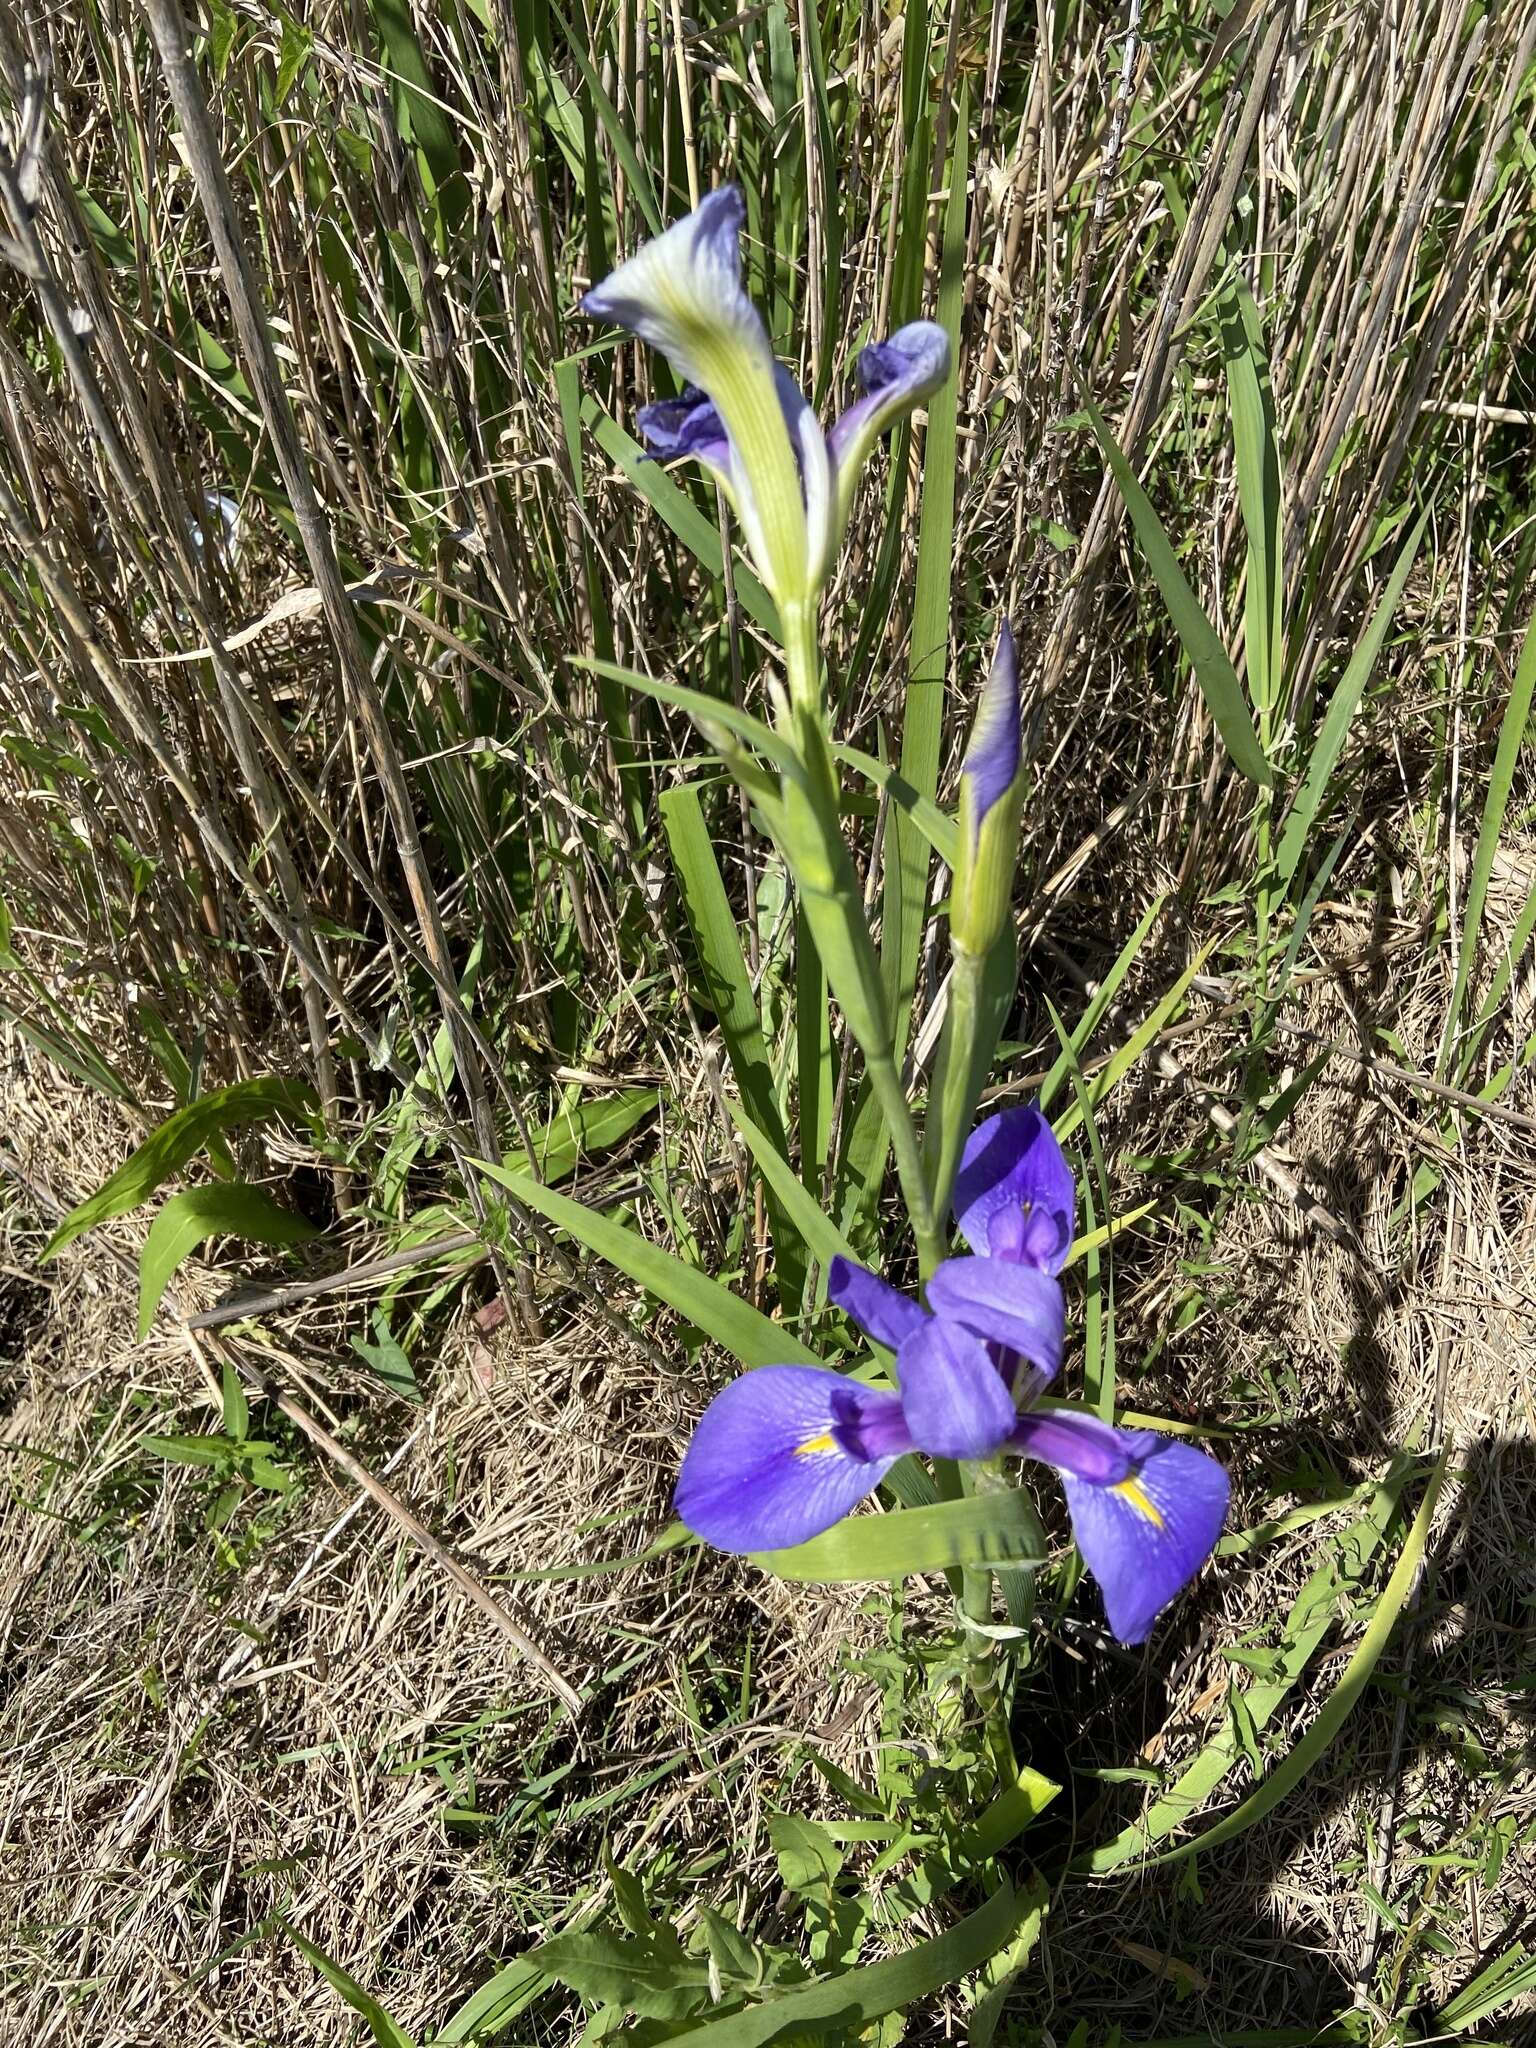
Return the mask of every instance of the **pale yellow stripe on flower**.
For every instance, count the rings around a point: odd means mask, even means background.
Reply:
[[[838,1447],[832,1433],[824,1433],[796,1446],[794,1454],[798,1457],[835,1452]]]
[[[1161,1530],[1165,1525],[1163,1516],[1137,1479],[1131,1478],[1114,1484],[1110,1490],[1125,1499],[1142,1517]]]

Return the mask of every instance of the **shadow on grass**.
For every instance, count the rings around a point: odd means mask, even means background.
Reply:
[[[1318,2035],[1353,2006],[1362,1957],[1368,2008],[1431,2034],[1434,2014],[1536,1918],[1510,1854],[1531,1811],[1520,1795],[1536,1754],[1536,1445],[1489,1435],[1458,1458],[1455,1487],[1426,1564],[1418,1609],[1401,1621],[1362,1696],[1307,1779],[1243,1835],[1173,1865],[1124,1868],[1099,1882],[1067,1882],[1051,1918],[1049,1975],[1024,1980],[1013,2008],[1022,2042],[1043,2024],[1060,2040],[1085,2019],[1096,2042],[1118,2023],[1128,2044],[1290,2029]],[[1029,1851],[1048,1874],[1132,1822],[1150,1788],[1114,1778],[1130,1762],[1153,1761],[1193,1725],[1209,1740],[1225,1717],[1189,1690],[1209,1680],[1216,1632],[1193,1605],[1159,1634],[1152,1656],[1127,1655],[1106,1644],[1056,1642],[1021,1700],[1017,1732],[1033,1764],[1062,1781],[1068,1795],[1029,1836]],[[1273,1768],[1316,1717],[1370,1616],[1363,1596],[1313,1657],[1306,1676],[1267,1733],[1265,1767]],[[1253,1771],[1242,1764],[1227,1781],[1214,1818],[1254,1788]],[[1513,2041],[1530,2018],[1481,2032],[1463,2038]],[[1378,1590],[1396,1547],[1381,1552],[1369,1583]],[[1371,1858],[1386,1829],[1392,1841],[1384,1872]],[[1411,1512],[1423,1483],[1416,1474],[1403,1505]],[[1276,1630],[1256,1629],[1253,1645],[1272,1643]]]

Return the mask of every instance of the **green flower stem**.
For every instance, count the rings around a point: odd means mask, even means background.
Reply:
[[[1019,1770],[1010,1732],[1007,1700],[999,1675],[1000,1654],[998,1641],[985,1631],[992,1625],[992,1572],[985,1566],[964,1567],[961,1599],[968,1684],[983,1718],[987,1745],[1001,1786],[1006,1789],[1018,1782]],[[966,1493],[975,1496],[1004,1491],[1009,1485],[1001,1459],[995,1458],[961,1466],[961,1485]],[[1033,1601],[1033,1574],[1027,1580],[1031,1609]],[[1039,1548],[1044,1555],[1044,1537],[1041,1530]]]
[[[932,1214],[942,1217],[947,1211],[959,1162],[1013,997],[1016,967],[1016,946],[1011,924],[983,957],[952,940],[948,1010],[933,1075],[924,1138],[924,1167]]]
[[[864,1056],[869,1082],[885,1118],[925,1281],[945,1253],[923,1169],[922,1153],[895,1057],[893,1028],[878,958],[867,925],[858,879],[842,835],[837,779],[822,715],[819,654],[814,611],[810,604],[781,607],[788,692],[788,708],[782,718],[797,755],[797,767],[785,773],[782,786],[783,851],[796,880],[807,920],[829,982]]]

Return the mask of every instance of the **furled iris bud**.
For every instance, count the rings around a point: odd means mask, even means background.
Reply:
[[[831,1260],[828,1297],[895,1357],[899,1393],[879,1392],[834,1371],[802,1366],[765,1366],[735,1381],[710,1404],[686,1453],[677,1489],[677,1511],[689,1528],[722,1550],[747,1553],[793,1546],[833,1525],[874,1489],[903,1451],[978,1460],[1009,1451],[1048,1464],[1061,1476],[1078,1549],[1101,1590],[1111,1631],[1125,1644],[1144,1641],[1159,1613],[1196,1574],[1213,1549],[1228,1507],[1228,1475],[1205,1451],[1153,1431],[1119,1429],[1082,1410],[1030,1408],[1061,1362],[1065,1318],[1058,1276],[1070,1246],[1076,1202],[1072,1172],[1046,1120],[1034,1106],[1005,1110],[972,1132],[956,1182],[955,1215],[971,1251],[940,1263],[927,1286],[928,1309],[844,1257]]]
[[[951,902],[951,945],[979,958],[985,956],[1009,926],[1023,783],[1019,680],[1015,644],[1010,626],[1004,622],[961,771],[960,810],[960,846]]]
[[[940,385],[950,366],[947,336],[933,323],[918,322],[862,352],[858,370],[864,393],[825,436],[793,378],[774,359],[762,320],[742,289],[739,237],[745,209],[739,188],[725,186],[639,251],[582,299],[584,312],[626,327],[663,353],[686,385],[681,396],[642,408],[637,425],[660,458],[690,457],[702,461],[729,494],[762,578],[781,607],[809,603],[827,580],[846,519],[854,481],[877,436]]]

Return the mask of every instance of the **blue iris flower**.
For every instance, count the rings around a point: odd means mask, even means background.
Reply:
[[[1101,1590],[1111,1631],[1125,1644],[1138,1643],[1210,1555],[1227,1513],[1228,1475],[1207,1452],[1153,1431],[1118,1429],[1089,1414],[1028,1407],[1061,1365],[1065,1315],[1059,1275],[1072,1241],[1075,1210],[1074,1176],[1044,1115],[1032,1106],[1004,1110],[976,1127],[965,1148],[955,1185],[954,1216],[970,1252],[941,1262],[928,1283],[926,1309],[864,1268],[838,1257],[829,1269],[829,1297],[895,1357],[899,1392],[877,1391],[830,1369],[798,1366],[763,1366],[732,1383],[708,1407],[684,1456],[676,1507],[685,1525],[719,1549],[744,1554],[796,1545],[830,1527],[876,1487],[898,1457],[913,1450],[940,1457],[978,1460],[1011,1451],[1050,1465],[1061,1476],[1078,1548]]]

